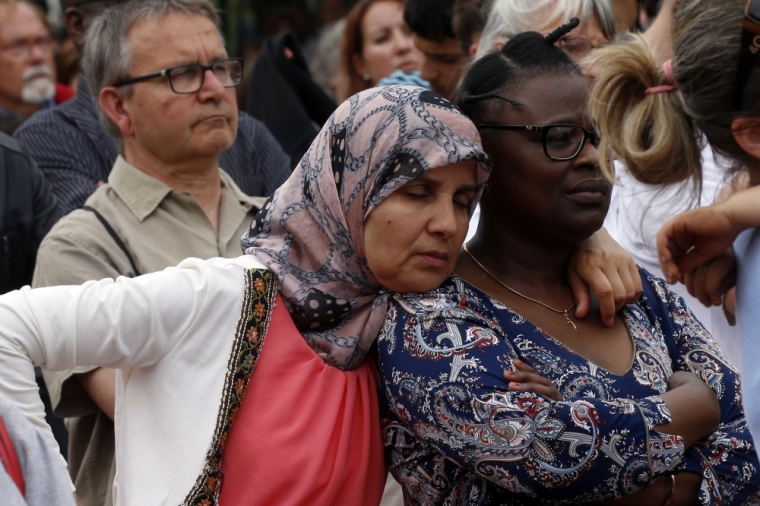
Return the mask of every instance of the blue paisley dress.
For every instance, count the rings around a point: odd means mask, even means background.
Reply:
[[[664,282],[641,270],[644,292],[640,300],[620,312],[634,343],[634,358],[630,370],[620,377],[584,359],[498,301],[455,276],[438,289],[424,294],[394,294],[378,345],[384,439],[390,469],[405,490],[406,505],[502,505],[598,503],[619,498],[645,486],[655,476],[686,470],[703,475],[699,498],[703,505],[754,504],[760,502],[760,466],[742,409],[739,376],[713,340],[676,294],[668,290]],[[653,426],[671,421],[669,410],[659,396],[668,390],[668,377],[676,370],[692,371],[714,390],[721,406],[721,422],[717,431],[693,447],[685,449],[679,437],[658,432]],[[555,403],[533,393],[510,391],[502,375],[516,357],[525,362],[555,383],[565,401]]]

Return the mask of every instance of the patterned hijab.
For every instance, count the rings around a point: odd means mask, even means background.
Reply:
[[[327,122],[291,176],[267,201],[242,239],[243,252],[255,256],[279,277],[279,290],[297,327],[312,348],[329,364],[342,369],[350,369],[359,365],[379,333],[386,314],[388,295],[368,268],[364,248],[363,225],[370,212],[395,190],[431,169],[467,160],[478,161],[477,182],[482,189],[490,172],[490,164],[481,146],[478,132],[473,123],[448,101],[431,91],[412,86],[389,86],[370,89],[353,96],[339,107]],[[472,212],[480,195],[479,191],[472,205]]]

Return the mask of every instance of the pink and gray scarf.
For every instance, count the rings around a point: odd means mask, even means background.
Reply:
[[[490,172],[490,164],[481,146],[478,131],[469,119],[448,101],[431,91],[411,86],[387,86],[370,89],[355,95],[341,105],[327,122],[289,179],[272,195],[254,220],[242,243],[244,252],[255,256],[278,276],[280,292],[298,329],[313,349],[329,364],[342,369],[350,369],[359,365],[379,333],[386,314],[388,295],[368,268],[364,251],[363,224],[370,212],[392,192],[430,169],[467,160],[478,161],[478,183],[482,188]]]

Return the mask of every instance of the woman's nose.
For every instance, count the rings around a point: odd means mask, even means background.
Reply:
[[[411,36],[404,33],[400,32],[396,32],[396,44],[397,52],[402,53],[408,52],[412,50],[413,46],[413,41]]]
[[[599,168],[599,154],[590,135],[584,141],[582,148],[578,155],[575,159],[573,165],[576,168],[589,168],[589,167],[597,169]]]
[[[457,217],[457,210],[454,203],[445,199],[441,199],[434,208],[430,210],[429,231],[433,234],[440,234],[447,238],[457,233],[459,224]]]

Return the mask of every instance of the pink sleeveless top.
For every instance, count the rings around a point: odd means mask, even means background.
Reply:
[[[386,478],[377,396],[377,373],[374,358],[368,357],[358,369],[344,372],[326,365],[307,344],[295,327],[279,295],[267,336],[239,411],[230,431],[221,462],[224,479],[221,489],[220,505],[310,505],[372,506],[380,503]]]

